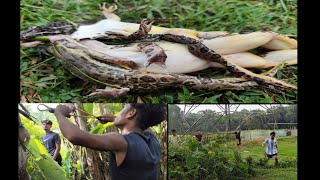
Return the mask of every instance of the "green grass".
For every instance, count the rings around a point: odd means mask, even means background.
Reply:
[[[279,159],[292,158],[297,157],[297,137],[293,137],[290,136],[286,137],[279,137],[277,138]],[[266,146],[262,147],[262,142],[267,138],[265,137],[260,137],[250,140],[243,140],[242,143],[240,150],[243,156],[246,157],[250,155],[255,157],[260,158],[264,157],[265,147]]]
[[[265,168],[257,168],[256,170],[258,175],[250,180],[293,180],[297,179],[297,168],[292,168],[288,167],[290,168],[278,168],[280,169],[274,168],[267,169]]]
[[[274,159],[270,159],[267,163],[266,167],[255,167],[256,172],[256,176],[252,179],[260,179],[264,180],[275,179],[291,179],[289,180],[297,179],[297,167],[281,167],[281,162],[283,165],[287,161],[297,159],[297,137],[287,137],[277,137],[278,145],[278,155],[279,163],[280,167],[274,167]],[[240,149],[241,154],[245,158],[249,156],[253,157],[255,161],[264,157],[265,147],[260,146],[265,138],[266,137],[259,137],[251,140],[244,140]]]
[[[297,0],[265,1],[245,1],[231,0],[219,1],[203,0],[197,1],[193,0],[179,1],[149,0],[142,0],[138,1],[119,1],[117,13],[122,19],[122,21],[139,23],[143,18],[155,19],[154,25],[161,26],[193,29],[201,31],[212,31],[216,30],[234,32],[248,32],[253,31],[268,30],[284,34],[297,34]],[[132,94],[128,97],[124,97],[113,100],[99,97],[85,97],[94,88],[104,88],[103,86],[84,82],[80,79],[68,73],[54,57],[37,53],[35,49],[21,48],[21,56],[20,60],[21,74],[21,84],[20,93],[23,101],[34,102],[73,102],[78,98],[83,101],[108,102],[113,102],[117,101],[126,102],[135,102],[138,96],[144,101],[153,103],[164,102],[171,103],[176,102],[231,103],[237,102],[244,103],[296,103],[297,99],[297,92],[287,92],[283,95],[276,95],[264,90],[234,91],[215,91],[211,92],[199,91],[191,91],[185,88],[169,90],[165,92],[149,94]],[[67,1],[59,0],[22,0],[20,8],[21,10],[21,31],[30,26],[39,25],[44,25],[49,22],[56,21],[67,21],[75,23],[88,22],[93,22],[104,18],[98,8],[98,4],[102,2],[97,0],[88,1],[82,0],[71,0]],[[297,67],[293,66],[292,70],[284,69],[277,74],[277,78],[282,79],[296,85],[297,83]],[[212,69],[197,72],[197,76],[218,78],[227,77],[224,70]],[[107,1],[107,5],[113,5],[115,1]]]

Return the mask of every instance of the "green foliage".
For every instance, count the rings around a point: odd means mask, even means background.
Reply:
[[[70,177],[71,173],[70,171],[71,167],[71,151],[68,151],[66,155],[64,156],[62,156],[63,161],[64,159],[64,168],[65,166],[64,170],[66,174],[66,177]],[[62,155],[62,153],[60,154]]]
[[[91,174],[87,175],[89,172],[85,165],[86,160],[84,154],[85,155],[86,148],[75,146],[62,136],[60,132],[61,142],[61,148],[60,153],[62,157],[62,168],[57,164],[47,152],[45,148],[41,143],[41,138],[44,134],[44,131],[39,123],[39,125],[20,115],[21,122],[30,134],[30,140],[27,146],[27,151],[30,155],[28,159],[27,171],[32,178],[37,180],[58,179],[56,180],[65,179],[79,179],[82,175],[89,179],[92,179]],[[158,125],[150,128],[151,131],[155,134],[161,145],[161,164],[160,171],[162,176],[165,177],[167,172],[166,161],[167,154],[166,133],[167,122],[165,121]],[[96,116],[101,115],[103,109],[107,107],[108,113],[113,113],[116,117],[123,108],[121,103],[103,104],[84,103],[83,106],[85,111]],[[96,120],[94,121],[90,117],[91,121],[87,121],[89,132],[95,134],[102,134],[110,131],[109,127],[113,126],[113,122],[102,124]],[[32,116],[43,117],[40,113],[44,114],[48,112],[34,112],[30,104],[25,106],[30,112]],[[58,124],[55,118],[50,118],[58,128]],[[54,107],[54,104],[45,104],[53,107]],[[101,152],[101,157],[103,157],[103,152]],[[37,105],[36,103],[31,105]]]
[[[117,103],[113,104],[107,104],[106,103],[105,108],[111,111],[113,111],[117,113],[119,113],[123,108],[120,103]]]
[[[66,178],[64,170],[57,164],[47,152],[45,148],[41,143],[40,141],[31,136],[30,140],[27,146],[28,151],[30,152],[32,156],[28,160],[29,167],[27,168],[29,174],[40,179],[50,180],[65,180]]]
[[[264,138],[260,138],[249,140],[244,140],[240,148],[236,147],[233,142],[219,142],[212,140],[204,142],[201,151],[194,147],[197,143],[194,138],[182,136],[179,136],[179,141],[178,146],[169,142],[169,154],[168,158],[169,174],[169,179],[280,179],[284,177],[290,177],[290,179],[296,179],[297,163],[297,154],[289,151],[289,150],[293,150],[297,151],[297,137],[278,137],[278,146],[283,148],[278,152],[279,166],[275,168],[274,159],[266,159],[263,154],[265,149],[261,147],[261,142]]]
[[[35,139],[41,140],[41,138],[45,133],[41,126],[38,125],[33,122],[25,117],[21,115],[20,116],[21,122],[23,125],[27,130],[34,138]]]
[[[90,133],[97,134],[101,134],[109,127],[113,126],[114,124],[113,122],[109,122],[105,124],[99,124],[93,128],[90,132]]]
[[[252,165],[242,158],[240,153],[227,146],[221,145],[214,141],[202,144],[201,150],[198,149],[198,144],[195,140],[191,140],[191,142],[186,141],[182,141],[178,146],[173,146],[169,144],[169,158],[168,162],[169,168],[169,179],[236,179],[245,179],[253,175],[254,172],[252,168]]]
[[[198,162],[196,157],[195,157],[191,155],[189,155],[186,159],[186,167],[190,170],[194,169],[197,165]]]
[[[83,103],[83,105],[84,111],[90,114],[93,114],[93,108],[94,104],[92,103]]]

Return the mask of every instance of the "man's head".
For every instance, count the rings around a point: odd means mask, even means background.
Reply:
[[[200,130],[198,129],[196,132],[196,134],[200,134]]]
[[[272,140],[273,138],[274,140],[274,138],[276,134],[273,130],[270,134]]]
[[[52,126],[52,121],[48,119],[43,121],[42,122],[42,128],[46,131],[50,131],[50,130]]]
[[[162,121],[166,120],[167,116],[167,112],[166,105],[162,104],[145,104],[139,103],[141,104],[126,104],[124,108],[115,119],[114,121],[114,125],[120,128],[122,128],[127,125],[130,124],[134,124],[134,125],[142,130],[144,130],[152,126],[160,124]]]

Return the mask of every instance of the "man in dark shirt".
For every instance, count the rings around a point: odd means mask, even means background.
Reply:
[[[195,136],[198,143],[199,143],[198,148],[198,150],[201,150],[202,148],[201,144],[202,142],[202,135],[199,129],[198,131],[197,129],[196,134]]]
[[[198,131],[197,129],[196,133],[195,138],[196,136],[196,140],[200,143],[202,142],[202,135],[199,129]]]
[[[126,104],[124,108],[117,117],[106,114],[97,118],[101,123],[114,122],[115,126],[122,130],[121,134],[114,132],[106,133],[102,135],[91,134],[82,130],[77,126],[69,121],[66,117],[69,117],[71,112],[74,111],[75,107],[62,105],[57,106],[54,113],[58,121],[61,131],[65,138],[75,145],[79,145],[96,150],[103,151],[110,151],[110,161],[109,166],[110,170],[111,180],[133,179],[146,180],[157,180],[160,164],[160,145],[155,135],[145,130],[152,126],[159,124],[167,118],[167,113],[166,105],[162,104]]]
[[[241,131],[237,132],[234,133],[236,137],[237,142],[237,146],[240,147],[241,143],[241,136],[240,135]]]
[[[46,134],[43,136],[42,137],[42,142],[45,147],[47,150],[47,151],[57,163],[61,166],[62,166],[62,158],[60,154],[60,149],[61,141],[59,136],[60,135],[56,133],[52,131],[51,132],[52,125],[52,121],[48,120],[44,120],[43,122],[42,120],[42,126]]]

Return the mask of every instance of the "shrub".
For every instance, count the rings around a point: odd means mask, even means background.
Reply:
[[[247,160],[243,159],[238,151],[234,150],[226,145],[222,145],[215,141],[208,143],[203,143],[200,151],[197,147],[197,142],[192,141],[183,143],[182,142],[180,146],[176,147],[169,146],[169,165],[168,163],[169,171],[169,179],[211,179],[222,179],[220,180],[229,179],[245,179],[253,175],[254,173],[252,166]]]

